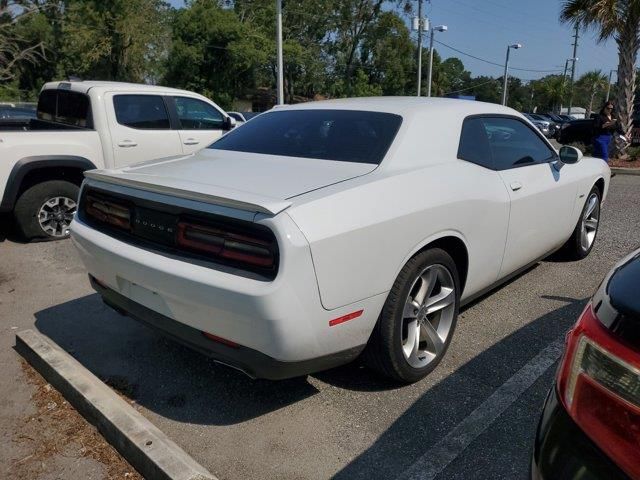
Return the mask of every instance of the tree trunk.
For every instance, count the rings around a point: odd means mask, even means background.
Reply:
[[[637,29],[637,23],[630,19],[625,22],[616,39],[619,59],[617,89],[617,116],[621,127],[626,135],[631,131],[633,119],[636,74],[635,65],[640,44]]]
[[[590,116],[592,112],[593,106],[593,102],[596,94],[596,90],[594,85],[592,88],[588,106],[585,116],[585,118],[590,118]]]

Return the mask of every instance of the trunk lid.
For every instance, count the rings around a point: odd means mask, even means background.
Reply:
[[[369,173],[375,169],[377,165],[293,157],[287,157],[230,151],[205,149],[191,156],[165,159],[142,163],[119,169],[87,172],[87,176],[98,180],[196,200],[275,215],[289,206],[293,197]]]

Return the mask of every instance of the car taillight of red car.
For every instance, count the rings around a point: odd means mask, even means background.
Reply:
[[[574,327],[567,335],[567,344],[557,380],[559,396],[570,416],[593,441],[632,478],[640,479],[640,351],[620,338],[603,325],[594,311],[594,306],[589,303]]]

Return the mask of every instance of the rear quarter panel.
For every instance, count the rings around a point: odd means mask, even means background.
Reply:
[[[496,281],[503,255],[508,224],[509,206],[508,193],[496,172],[459,160],[451,160],[446,162],[398,173],[379,172],[348,182],[349,186],[340,185],[324,189],[319,198],[293,206],[287,211],[309,241],[323,305],[326,309],[333,309],[375,295],[389,291],[401,269],[408,259],[428,243],[445,236],[456,236],[466,244],[469,257],[469,269],[463,299]]]

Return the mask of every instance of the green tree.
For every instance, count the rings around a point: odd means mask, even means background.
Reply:
[[[585,99],[586,109],[586,117],[589,117],[593,110],[595,97],[599,93],[604,93],[607,86],[608,79],[602,72],[601,70],[595,70],[584,73],[577,81],[575,86],[578,93]]]
[[[63,76],[76,75],[86,78],[141,82],[158,80],[169,41],[169,31],[167,21],[169,9],[168,4],[161,0],[72,0],[67,4],[61,33],[62,39],[58,73]]]
[[[628,133],[631,129],[633,118],[636,74],[635,66],[640,46],[640,0],[568,0],[563,3],[561,15],[563,21],[576,23],[584,28],[593,28],[597,30],[601,42],[613,37],[618,47],[618,61],[617,104],[619,120],[623,129]]]
[[[0,82],[7,82],[17,79],[20,64],[36,65],[45,55],[44,43],[39,39],[29,38],[25,33],[23,25],[38,14],[43,9],[49,5],[31,1],[22,1],[0,0]]]
[[[169,56],[164,82],[170,85],[195,91],[212,98],[224,108],[230,108],[234,97],[254,85],[256,67],[267,62],[267,53],[257,46],[266,40],[242,24],[233,10],[222,8],[213,1],[195,0],[182,9],[175,12],[172,23],[173,41]]]
[[[379,86],[382,95],[406,95],[414,84],[415,72],[413,56],[415,49],[410,37],[409,31],[401,18],[393,12],[383,12],[372,26],[368,29],[363,42],[360,59],[369,72],[369,80],[371,84]]]

